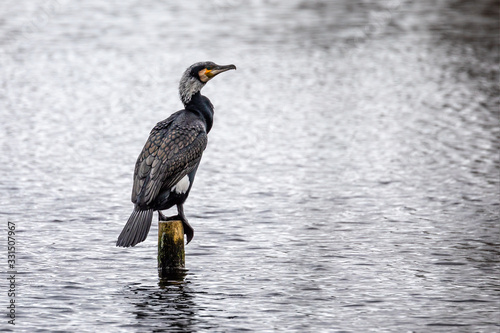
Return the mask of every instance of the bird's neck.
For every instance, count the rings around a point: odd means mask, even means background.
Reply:
[[[213,124],[213,120],[214,110],[213,106],[208,98],[204,96],[199,92],[195,93],[187,104],[185,104],[185,109],[196,114],[205,121],[207,134],[209,132]]]

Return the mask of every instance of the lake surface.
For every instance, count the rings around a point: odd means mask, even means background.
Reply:
[[[500,178],[499,1],[355,1],[248,1],[229,0],[167,4],[157,1],[94,1],[50,0],[43,2],[7,1],[0,5],[0,203],[2,278],[0,294],[2,331],[39,332],[500,332]],[[176,86],[185,68],[202,59],[237,66],[239,70],[221,74],[202,90],[216,107],[214,126],[185,211],[196,232],[193,240],[186,248],[186,273],[175,281],[159,281],[156,268],[157,225],[155,217],[148,239],[134,248],[116,248],[116,239],[133,208],[130,198],[134,163],[153,125],[181,107]],[[16,326],[8,324],[7,222],[16,224]]]

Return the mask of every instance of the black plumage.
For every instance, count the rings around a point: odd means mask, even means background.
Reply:
[[[185,233],[187,237],[187,244],[193,239],[194,231],[184,215],[183,205],[189,194],[204,150],[207,145],[207,135],[212,126],[214,109],[210,101],[200,93],[201,88],[212,78],[218,74],[231,69],[236,69],[235,65],[219,66],[209,61],[192,65],[185,72],[180,82],[179,92],[185,108],[172,114],[169,118],[160,122],[153,128],[145,145],[136,162],[131,200],[135,205],[132,213],[118,238],[116,245],[125,247],[133,246],[145,240],[151,225],[153,211],[158,210],[160,220],[180,219],[183,223]],[[166,217],[160,212],[175,206],[177,206],[178,214],[171,217]]]

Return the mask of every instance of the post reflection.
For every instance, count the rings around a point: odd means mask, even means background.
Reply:
[[[195,310],[194,293],[189,287],[189,282],[186,278],[188,271],[184,269],[169,272],[158,279],[158,284],[153,286],[135,285],[130,288],[130,298],[134,307],[133,312],[137,321],[136,326],[155,332],[193,332],[195,321]]]
[[[180,268],[176,269],[164,270],[158,269],[159,280],[158,284],[161,289],[167,288],[168,286],[173,285],[181,285],[185,283],[185,280],[188,270],[183,268]]]

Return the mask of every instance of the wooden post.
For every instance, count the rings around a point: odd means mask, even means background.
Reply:
[[[173,271],[174,272],[185,267],[184,235],[183,225],[181,221],[176,220],[174,221],[159,221],[158,234],[158,270],[160,278],[169,277]]]

